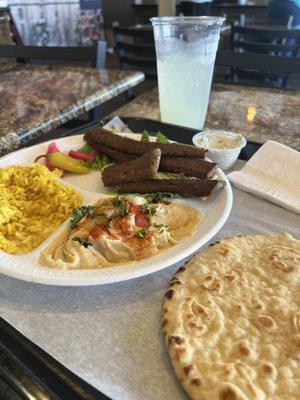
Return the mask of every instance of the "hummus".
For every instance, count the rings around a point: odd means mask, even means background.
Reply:
[[[116,196],[100,200],[94,206],[84,206],[74,210],[69,227],[60,235],[45,249],[39,254],[39,263],[43,266],[59,269],[87,269],[104,268],[118,264],[136,261],[151,257],[183,240],[194,233],[196,228],[200,222],[200,214],[193,208],[177,202],[165,202],[153,203],[142,197],[135,197],[131,196],[121,197]]]
[[[239,134],[235,135],[228,135],[220,133],[210,133],[210,134],[199,139],[197,142],[199,145],[209,149],[216,150],[222,150],[235,148],[241,146],[243,139],[242,135]]]

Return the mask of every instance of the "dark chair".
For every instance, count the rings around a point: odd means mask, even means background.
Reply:
[[[105,67],[106,55],[106,42],[99,41],[90,47],[49,47],[27,46],[0,45],[0,58],[12,58],[17,60],[21,60],[26,63],[32,63],[33,61],[37,61],[41,64],[52,64],[56,62],[77,61],[83,61],[90,62],[93,67],[97,69],[101,69]],[[89,120],[95,120],[100,118],[100,108],[98,106],[89,112]]]
[[[150,81],[157,81],[156,62],[156,57],[153,33],[152,25],[146,26],[120,27],[118,22],[114,21],[112,25],[116,51],[119,59],[120,68],[126,70],[137,70],[142,71],[145,75],[145,80]],[[131,88],[125,92],[128,101],[134,98]]]
[[[216,57],[216,65],[219,66],[235,68],[239,70],[245,70],[249,72],[253,72],[255,74],[261,72],[290,75],[294,74],[300,76],[300,58],[294,57],[290,57],[290,58],[265,54],[255,54],[255,56],[250,53],[242,53],[225,50],[219,50]],[[282,87],[285,88],[287,83],[285,78]],[[264,84],[261,86],[273,86]]]
[[[185,16],[199,16],[210,15],[210,9],[211,3],[209,2],[200,3],[198,4],[193,2],[185,1],[180,3],[180,8],[179,6],[180,13],[184,15]]]
[[[149,27],[121,27],[117,22],[113,22],[113,31],[115,43],[115,47],[118,55],[121,69],[131,69],[143,71],[147,80],[157,80],[156,67],[156,59],[154,41],[153,30],[150,24]]]
[[[94,68],[100,69],[105,67],[106,51],[106,42],[99,41],[90,47],[50,47],[26,46],[0,45],[0,58],[11,58],[18,59],[22,58],[28,60],[42,60],[44,64],[53,64],[53,61],[89,61]]]
[[[231,40],[231,49],[235,51],[242,51],[265,54],[282,55],[287,52],[291,52],[291,56],[297,56],[300,46],[300,30],[283,29],[267,28],[259,28],[248,26],[239,26],[234,24],[232,25]]]
[[[231,39],[231,49],[236,52],[250,53],[256,57],[257,54],[267,54],[275,56],[291,57],[295,57],[299,56],[300,30],[294,30],[275,28],[260,28],[245,26],[240,26],[233,24],[232,26]],[[262,82],[271,83],[275,86],[281,87],[288,78],[288,71],[282,75],[247,71],[231,68],[231,79],[237,81],[241,79],[250,79]]]

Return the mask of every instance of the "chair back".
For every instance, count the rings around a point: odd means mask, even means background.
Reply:
[[[105,67],[106,53],[106,42],[100,41],[94,43],[94,45],[90,47],[50,47],[26,46],[0,45],[0,58],[8,58],[25,60],[25,62],[31,62],[28,60],[38,60],[45,64],[53,63],[53,61],[89,61],[94,68],[100,69]]]
[[[112,25],[115,43],[115,47],[119,58],[119,62],[121,69],[127,69],[140,70],[144,72],[146,80],[157,80],[156,65],[156,58],[153,31],[152,26],[146,27],[135,26],[131,27],[123,27],[119,26],[118,22],[114,22]]]
[[[243,26],[232,24],[231,41],[231,49],[235,51],[268,54],[283,56],[285,55],[290,56],[297,56],[300,46],[300,30],[293,29],[269,28],[259,28],[251,26]]]
[[[186,1],[180,3],[180,13],[184,15],[185,16],[199,16],[210,15],[210,7],[211,3],[209,2],[197,3]]]
[[[249,73],[245,79],[254,78],[258,86],[260,83],[257,73],[273,74],[277,77],[280,73],[283,77],[281,87],[286,88],[290,76],[294,75],[300,76],[300,58],[294,57],[285,57],[266,54],[255,54],[255,56],[250,53],[242,53],[226,50],[219,50],[216,57],[216,65],[220,66],[233,68],[239,71],[243,70]],[[274,85],[263,82],[262,86],[267,86],[274,87]],[[254,83],[250,82],[248,83],[252,85]]]
[[[251,53],[254,60],[256,60],[258,55],[261,54],[288,58],[295,57],[299,54],[300,46],[300,30],[293,30],[278,26],[265,26],[260,28],[253,26],[242,26],[234,24],[232,25],[231,40],[231,49],[236,52],[243,53]],[[241,69],[237,68],[231,68],[231,80],[236,82],[242,79],[254,80],[255,82],[266,83],[271,86],[282,87],[288,80],[289,71],[283,71],[283,74],[278,74],[266,72],[255,71],[250,71],[250,68]]]

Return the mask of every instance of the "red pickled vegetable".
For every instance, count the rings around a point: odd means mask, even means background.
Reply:
[[[45,161],[45,166],[51,171],[55,170],[55,169],[60,171],[60,176],[61,178],[64,174],[64,170],[62,169],[57,168],[52,166],[48,158],[46,156]],[[48,146],[47,150],[47,154],[58,152],[59,152],[59,150],[57,146],[56,142],[51,142]]]
[[[70,156],[73,158],[88,162],[92,161],[97,155],[97,153],[96,151],[92,151],[88,153],[80,152],[81,151],[70,150],[68,154]]]
[[[47,154],[59,151],[59,150],[57,146],[56,142],[52,142],[48,145]]]

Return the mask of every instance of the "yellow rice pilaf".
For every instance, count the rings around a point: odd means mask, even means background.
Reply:
[[[8,253],[15,254],[27,253],[34,249],[44,240],[64,221],[69,217],[73,209],[82,205],[82,199],[79,193],[71,187],[66,186],[60,183],[55,172],[50,172],[45,166],[35,163],[29,167],[19,166],[12,166],[5,168],[0,168],[0,249]]]

